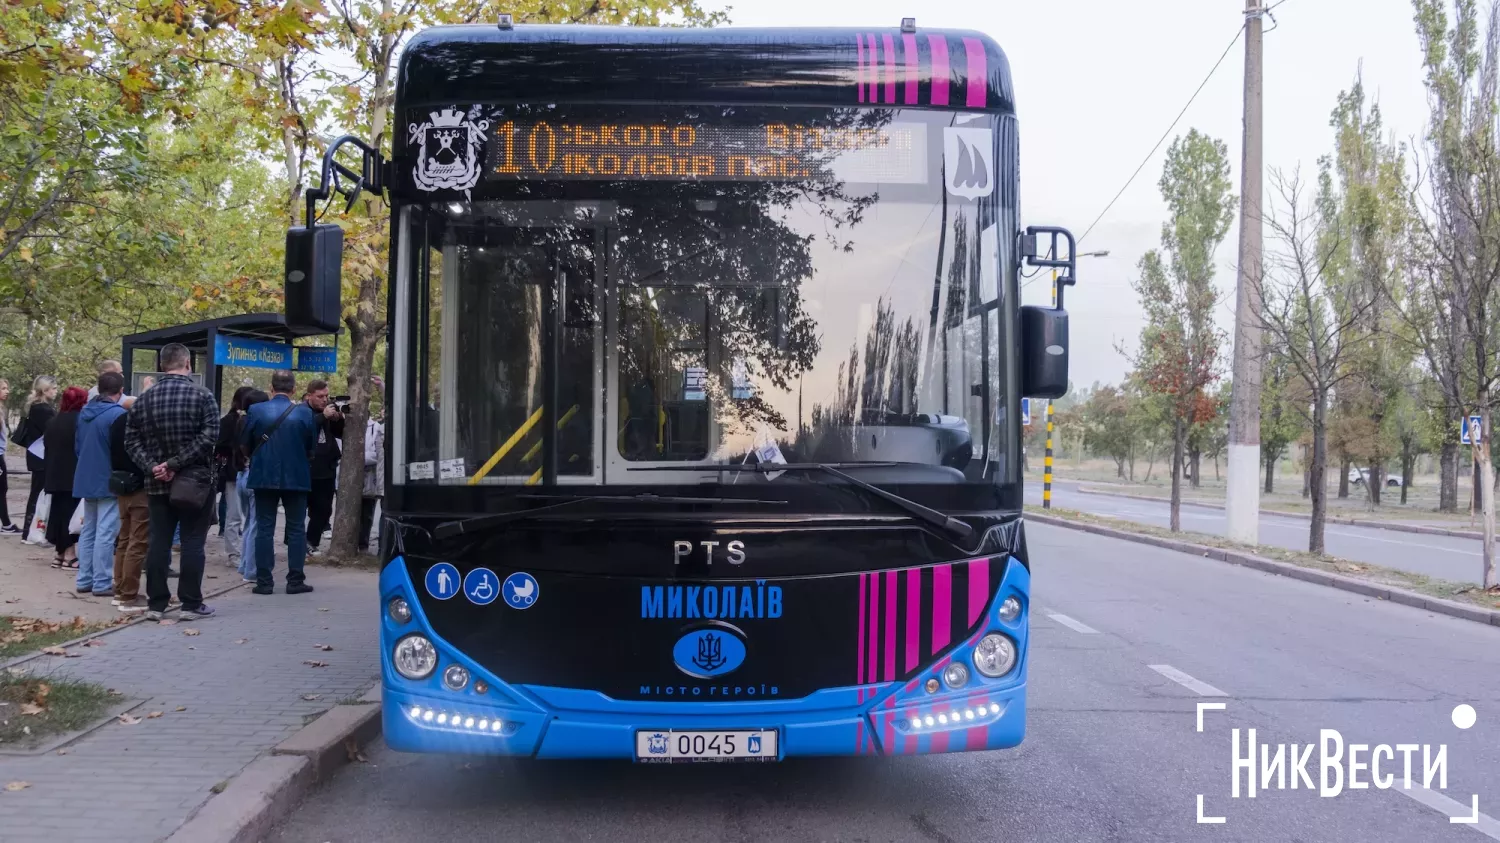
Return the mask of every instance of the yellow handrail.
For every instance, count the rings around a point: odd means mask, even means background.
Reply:
[[[580,405],[575,404],[559,419],[557,427],[560,431],[578,411]],[[537,455],[541,448],[543,443],[538,442],[523,456],[521,462],[526,463],[530,461]]]
[[[524,485],[529,486],[536,485],[540,480],[544,471],[539,468],[527,480]]]
[[[541,418],[544,409],[539,406],[516,432],[499,447],[489,459],[468,481],[468,485],[477,485],[495,466],[531,429]]]

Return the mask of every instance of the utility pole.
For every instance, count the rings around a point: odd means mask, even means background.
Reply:
[[[1246,0],[1242,172],[1239,243],[1227,476],[1227,536],[1232,540],[1249,544],[1258,544],[1260,445],[1260,419],[1262,324],[1262,204],[1263,186],[1262,133],[1262,34],[1263,0]]]
[[[1051,495],[1053,475],[1053,411],[1052,402],[1049,398],[1045,406],[1046,433],[1044,465],[1043,509],[1051,509]],[[1055,268],[1052,272],[1051,305],[1056,308],[1057,286],[1057,273]]]

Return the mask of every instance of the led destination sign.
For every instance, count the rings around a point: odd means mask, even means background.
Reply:
[[[563,121],[503,121],[492,129],[486,175],[491,179],[790,181],[805,180],[869,183],[920,184],[927,182],[927,138],[925,125],[905,122],[874,128],[854,127],[840,128],[784,123],[748,125],[699,125],[675,123],[622,123]]]

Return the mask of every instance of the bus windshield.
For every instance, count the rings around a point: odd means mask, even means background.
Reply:
[[[868,469],[860,478],[919,497],[930,487],[951,507],[959,490],[1017,482],[1018,428],[1008,382],[1015,209],[993,185],[997,117],[896,109],[519,107],[486,110],[485,174],[466,201],[415,202],[399,208],[398,247],[397,376],[406,394],[393,411],[393,483],[528,486],[770,485],[778,475],[714,470],[725,464],[823,462]],[[443,163],[445,135],[415,138],[440,152],[421,160]],[[945,149],[965,172],[945,171]]]

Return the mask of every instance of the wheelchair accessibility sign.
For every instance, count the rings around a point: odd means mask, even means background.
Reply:
[[[473,603],[477,605],[487,605],[493,602],[499,595],[499,584],[498,577],[493,572],[486,568],[480,567],[469,572],[464,579],[463,588],[466,597]]]
[[[517,572],[512,574],[505,580],[503,588],[506,602],[511,607],[517,609],[526,609],[533,605],[539,597],[539,587],[537,581],[530,574],[523,572]]]

